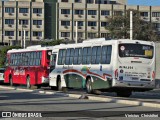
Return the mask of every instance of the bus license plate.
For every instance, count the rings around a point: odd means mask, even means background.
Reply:
[[[139,78],[137,77],[132,77],[132,80],[139,80]]]

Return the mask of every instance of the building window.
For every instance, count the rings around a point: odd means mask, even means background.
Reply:
[[[83,21],[79,21],[77,22],[78,26],[83,26]],[[74,26],[76,26],[76,20],[74,23]]]
[[[114,16],[122,16],[123,15],[123,11],[114,11]]]
[[[68,2],[68,0],[61,0],[61,2]]]
[[[19,25],[28,25],[28,20],[24,20],[20,19],[19,21]]]
[[[37,14],[41,14],[42,12],[42,8],[33,8],[33,13]]]
[[[83,10],[75,10],[75,14],[78,15],[83,15],[83,13],[84,15]]]
[[[83,32],[78,32],[77,38],[78,37],[79,38],[83,37]],[[74,37],[76,37],[76,32],[74,32]]]
[[[70,37],[70,32],[61,32],[61,37]]]
[[[108,22],[101,22],[101,27],[105,27],[108,26]]]
[[[61,9],[61,14],[70,14],[70,9]]]
[[[70,21],[61,21],[61,26],[70,26]]]
[[[97,23],[93,21],[88,21],[88,26],[97,26]]]
[[[109,38],[109,33],[101,33],[101,37],[104,38]]]
[[[5,31],[5,36],[14,36],[14,31]]]
[[[160,23],[153,23],[154,27],[156,28],[160,28]]]
[[[42,20],[33,20],[33,25],[42,25]]]
[[[81,0],[75,0],[75,3],[81,3],[83,1]]]
[[[5,19],[5,24],[14,24],[14,19]]]
[[[88,38],[95,38],[96,37],[96,33],[88,33]]]
[[[19,31],[19,36],[21,36],[21,32],[22,32],[23,36],[24,34],[24,32],[21,31]],[[25,34],[27,37],[29,32],[27,31],[25,31]]]
[[[19,8],[19,13],[28,13],[28,8]]]
[[[95,10],[88,10],[88,15],[96,15],[97,13],[97,11]]]
[[[109,16],[110,15],[110,11],[105,10],[101,10],[101,15],[103,16],[107,16],[105,15]]]
[[[160,12],[152,12],[152,17],[160,17]]]
[[[33,36],[37,36],[42,37],[42,32],[38,31],[34,31],[33,34]]]
[[[140,12],[140,16],[144,17],[148,17],[148,12]]]
[[[109,4],[116,4],[118,2],[114,1],[109,1]]]
[[[94,1],[95,0],[87,0],[87,3],[92,4]]]
[[[95,3],[98,4],[107,4],[107,1],[109,0],[95,0]]]
[[[5,13],[14,13],[14,8],[12,7],[5,7]]]

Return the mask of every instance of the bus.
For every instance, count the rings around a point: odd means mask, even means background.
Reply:
[[[31,85],[35,85],[39,87],[44,84],[49,85],[49,66],[51,51],[51,47],[41,47],[41,45],[37,45],[33,46],[30,46],[25,49],[13,49],[8,51],[7,54],[7,66],[4,75],[4,81],[5,83],[9,83],[12,87],[13,84],[22,84],[27,86],[28,89],[29,87],[30,89]]]
[[[143,91],[152,90],[155,86],[155,46],[154,42],[150,42],[138,40],[121,39],[115,40],[105,40],[105,38],[100,38],[98,39],[93,39],[82,42],[84,43],[70,44],[62,44],[54,47],[52,51],[51,60],[51,71],[49,75],[50,79],[49,84],[52,88],[57,87],[58,91],[62,89],[62,87],[75,88],[81,88],[86,89],[86,93],[92,93],[97,90],[104,91],[116,92],[117,96],[128,97],[132,94],[133,91]]]

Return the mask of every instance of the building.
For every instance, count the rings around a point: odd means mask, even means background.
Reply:
[[[12,0],[10,1],[1,1],[0,4],[0,42],[4,44],[6,43],[11,45],[20,44],[22,39],[23,39],[23,32],[25,29],[26,40],[29,41],[39,41],[43,39],[44,39],[44,3],[42,2],[34,2],[27,0],[24,1],[20,0]]]
[[[11,0],[7,2],[2,1],[0,4],[0,41],[3,43],[9,43],[14,44],[19,43],[22,39],[22,31],[25,30],[26,32],[26,39],[29,41],[39,41],[47,39],[56,40],[56,39],[75,40],[76,34],[75,36],[76,28],[75,23],[78,22],[78,39],[79,41],[92,38],[99,37],[108,37],[110,33],[107,28],[109,18],[118,15],[125,15],[127,9],[132,9],[140,11],[141,18],[146,21],[154,23],[155,27],[160,31],[160,6],[131,6],[127,5],[127,0]]]
[[[109,31],[107,30],[108,20],[110,18],[117,15],[125,15],[125,11],[129,9],[132,9],[140,11],[141,18],[146,21],[151,22],[153,22],[157,29],[160,29],[160,6],[131,6],[127,5],[127,0],[75,0],[44,0],[45,4],[45,18],[45,25],[47,26],[51,26],[51,28],[49,27],[45,27],[45,38],[52,39],[58,39],[75,40],[75,34],[76,28],[75,24],[77,20],[78,24],[78,38],[79,40],[83,39],[88,39],[96,37],[105,37],[109,36]]]

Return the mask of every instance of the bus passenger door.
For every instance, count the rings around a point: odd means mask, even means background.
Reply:
[[[52,54],[50,64],[50,70],[48,71],[52,72],[55,68],[56,66],[56,62],[57,54]]]

